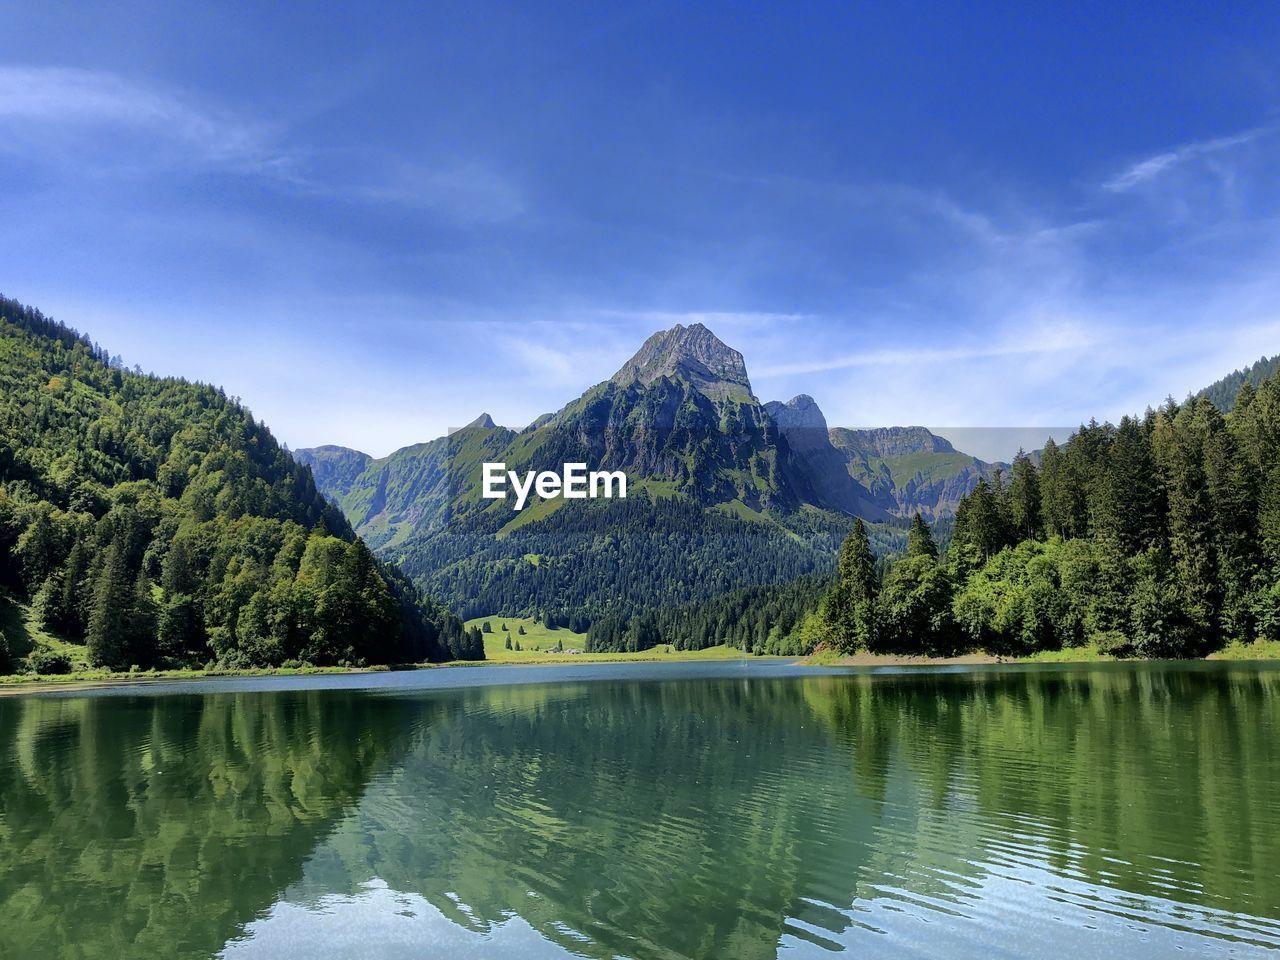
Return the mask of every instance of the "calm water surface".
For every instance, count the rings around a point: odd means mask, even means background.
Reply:
[[[853,673],[756,663],[492,668],[116,689],[110,695],[0,698],[0,958],[629,958],[920,957],[1258,957],[1280,949],[1280,669],[1213,664]]]

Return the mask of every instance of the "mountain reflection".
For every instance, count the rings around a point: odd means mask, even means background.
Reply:
[[[1021,956],[1032,942],[1052,956],[1109,944],[1139,957],[1190,946],[1200,956],[1280,945],[1280,743],[1280,671],[1144,667],[1135,669],[537,684],[440,691],[285,693],[136,698],[0,701],[0,905],[0,956],[424,957],[523,956],[772,958],[783,948],[801,956],[863,946],[882,955]]]

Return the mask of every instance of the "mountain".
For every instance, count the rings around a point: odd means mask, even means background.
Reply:
[[[293,661],[322,664],[413,661],[475,655],[475,638],[464,637],[460,621],[426,599],[397,571],[376,560],[345,519],[318,491],[311,470],[298,463],[246,409],[217,388],[122,370],[88,339],[16,301],[0,299],[0,667],[0,674],[23,666],[64,671],[70,663],[113,668],[197,666],[213,660],[225,666],[271,666]],[[348,483],[365,468],[360,458],[335,448],[312,455],[328,483]]]
[[[1280,354],[1272,357],[1263,357],[1248,367],[1237,370],[1200,391],[1197,396],[1207,398],[1222,412],[1229,412],[1234,406],[1239,393],[1246,383],[1253,389],[1258,388],[1262,382],[1280,371]]]
[[[749,584],[774,582],[829,568],[850,517],[815,504],[771,418],[753,393],[742,357],[699,323],[656,333],[610,378],[520,432],[481,419],[444,437],[376,459],[333,448],[298,451],[299,459],[313,465],[318,484],[377,550],[466,617],[501,611],[550,614],[582,625],[606,613],[622,616],[663,604],[689,602]],[[623,470],[629,477],[628,499],[577,501],[535,499],[518,514],[510,501],[481,498],[481,464],[501,461],[513,472],[560,470],[565,462],[585,462],[594,470]]]
[[[831,443],[843,456],[847,473],[861,488],[865,488],[881,507],[894,516],[909,517],[918,512],[927,520],[933,521],[953,515],[961,498],[975,487],[980,479],[991,480],[996,468],[1007,465],[988,463],[955,450],[951,443],[922,427],[887,427],[861,430],[838,428],[831,431]]]
[[[713,400],[722,400],[735,396],[754,399],[742,355],[727,346],[702,324],[695,323],[687,327],[678,324],[671,329],[653,334],[635,355],[611,378],[614,383],[625,386],[635,382],[647,387],[661,378],[684,382]]]
[[[519,431],[495,425],[487,414],[442,438],[405,448],[381,459],[333,446],[297,451],[298,459],[312,465],[316,482],[376,550],[465,617],[496,613],[548,613],[579,626],[605,615],[615,618],[832,569],[835,551],[856,515],[874,523],[873,535],[884,550],[900,546],[911,510],[941,517],[988,468],[920,428],[907,428],[897,442],[880,432],[830,430],[815,400],[803,395],[785,403],[762,403],[754,394],[743,357],[700,323],[656,332],[607,380]],[[622,470],[630,478],[627,501],[533,500],[522,512],[513,512],[511,501],[481,498],[481,464],[502,461],[510,471],[559,470],[565,462],[584,462],[593,470]]]
[[[791,455],[788,472],[790,481],[807,494],[806,501],[829,509],[870,520],[885,521],[891,516],[891,501],[860,484],[849,472],[847,456],[834,445],[824,415],[812,397],[802,394],[785,403],[771,401],[764,407],[788,445]]]

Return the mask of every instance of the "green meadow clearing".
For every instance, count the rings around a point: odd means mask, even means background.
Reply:
[[[483,628],[486,621],[490,623],[492,632],[483,633],[486,663],[526,663],[707,660],[719,660],[747,658],[740,650],[722,645],[694,651],[680,651],[666,644],[636,653],[580,653],[576,654],[553,652],[559,649],[586,651],[586,634],[574,632],[566,628],[551,629],[533,618],[501,617],[478,617],[467,621],[465,626]],[[518,641],[522,650],[506,649],[506,641],[510,637],[513,648]],[[526,634],[518,634],[522,626]]]

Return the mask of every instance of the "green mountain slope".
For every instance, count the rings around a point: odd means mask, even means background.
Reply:
[[[904,528],[891,497],[877,499],[857,484],[823,430],[821,458],[803,444],[807,434],[755,398],[742,357],[698,323],[656,333],[608,380],[519,432],[496,426],[486,416],[447,437],[400,450],[381,460],[331,447],[299,451],[298,457],[313,465],[320,488],[339,505],[359,533],[441,600],[468,617],[498,612],[546,615],[580,627],[603,616],[626,618],[641,610],[691,602],[742,587],[774,583],[829,569],[854,514],[879,522],[876,534],[885,548],[900,543]],[[518,514],[510,501],[481,499],[481,463],[503,461],[511,471],[557,470],[569,461],[628,474],[630,497],[625,501],[534,501]]]
[[[13,603],[30,604],[31,622],[59,637],[85,645],[87,661],[107,667],[196,665],[213,660],[229,665],[273,665],[293,661],[323,664],[440,659],[475,653],[458,620],[422,598],[406,579],[376,560],[344,519],[318,492],[308,468],[296,462],[249,412],[217,388],[110,367],[106,353],[87,339],[15,301],[0,299],[0,583]],[[14,629],[1,671],[43,662],[34,633]]]
[[[955,450],[949,442],[922,427],[888,427],[859,430],[836,428],[831,431],[831,444],[843,455],[846,470],[856,483],[867,490],[892,515],[909,518],[918,512],[931,521],[953,515],[962,497],[973,489],[981,479],[991,480],[995,469],[1006,465],[988,463]]]
[[[1210,400],[1221,411],[1225,413],[1232,410],[1242,388],[1247,384],[1255,391],[1262,383],[1280,370],[1280,354],[1272,357],[1264,357],[1247,367],[1235,371],[1200,391],[1196,396]]]

